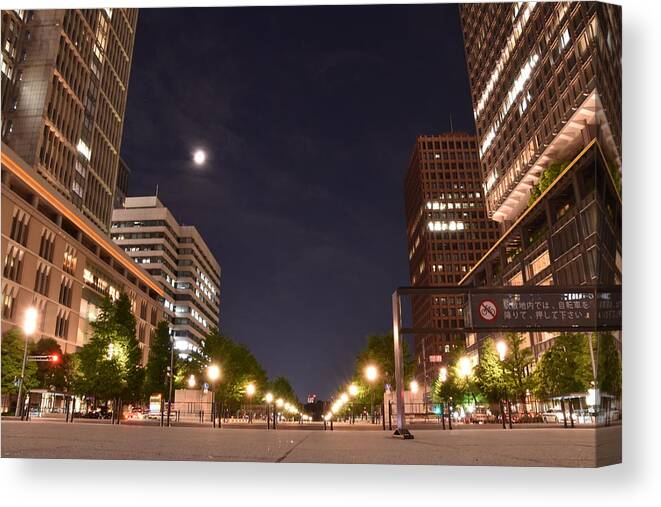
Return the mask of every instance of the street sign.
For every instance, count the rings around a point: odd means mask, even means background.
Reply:
[[[518,292],[513,289],[511,293],[503,292],[469,294],[465,321],[467,329],[519,329],[540,330],[617,328],[621,326],[622,312],[621,292],[589,292],[571,291],[552,293]]]
[[[489,299],[482,299],[479,304],[478,311],[479,316],[486,322],[492,322],[497,318],[498,314],[498,310],[495,302]]]

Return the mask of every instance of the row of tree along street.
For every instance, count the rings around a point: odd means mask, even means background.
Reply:
[[[91,323],[92,333],[90,340],[74,354],[63,354],[57,342],[51,339],[42,339],[30,345],[30,354],[55,355],[60,359],[56,362],[27,362],[23,383],[26,390],[41,388],[70,395],[76,395],[89,401],[89,408],[107,407],[110,401],[115,407],[128,404],[142,405],[153,395],[159,394],[166,400],[169,392],[171,351],[173,343],[167,322],[159,322],[151,342],[147,365],[141,365],[142,350],[136,335],[136,321],[131,309],[131,302],[127,295],[122,294],[115,300],[106,299],[102,304],[97,319]],[[216,401],[221,402],[229,413],[238,410],[245,399],[247,385],[253,385],[253,400],[261,400],[267,391],[295,406],[300,404],[288,380],[282,376],[269,381],[265,371],[247,347],[212,329],[206,337],[201,349],[181,359],[174,350],[174,366],[173,389],[186,388],[191,374],[203,383],[207,367],[211,364],[219,365],[221,375],[215,386]],[[2,395],[17,394],[23,359],[24,339],[17,327],[4,334],[2,342]]]
[[[473,411],[478,407],[488,408],[495,422],[499,417],[503,421],[512,411],[512,405],[516,405],[515,419],[525,422],[542,422],[541,410],[529,411],[532,401],[538,409],[542,405],[560,406],[559,421],[574,421],[571,412],[567,418],[565,411],[572,412],[573,404],[569,400],[587,400],[590,391],[604,397],[606,405],[602,410],[611,411],[611,399],[620,400],[622,385],[622,374],[620,354],[615,336],[607,333],[565,333],[555,337],[550,347],[536,361],[522,334],[508,333],[498,341],[488,338],[480,343],[478,363],[474,366],[462,346],[457,345],[444,355],[444,362],[434,382],[429,388],[430,401],[445,412],[462,410],[466,413]],[[393,335],[368,336],[366,348],[357,355],[353,376],[349,382],[355,391],[351,406],[375,404],[380,411],[386,387],[395,389]],[[407,346],[404,341],[404,382],[408,390],[413,384],[414,364]],[[378,375],[370,381],[366,378],[365,371],[371,365]],[[345,392],[348,386],[338,386],[340,393]],[[591,402],[599,405],[600,398]]]

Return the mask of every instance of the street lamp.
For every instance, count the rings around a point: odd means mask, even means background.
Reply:
[[[212,364],[207,367],[207,377],[211,383],[212,399],[212,412],[213,426],[215,429],[216,423],[216,415],[215,382],[219,379],[221,375],[221,371],[219,365]],[[220,427],[220,420],[219,425]]]
[[[358,386],[352,383],[348,388],[348,392],[351,398],[352,398],[350,406],[351,414],[350,422],[353,424],[355,423],[355,417],[353,403],[353,398],[357,395],[359,391]]]
[[[252,423],[252,412],[251,403],[252,397],[255,393],[256,389],[254,384],[253,383],[249,383],[246,387],[246,394],[248,398],[249,423]]]
[[[459,372],[462,377],[466,378],[471,375],[472,369],[472,365],[470,360],[468,357],[464,356],[459,361]]]
[[[267,405],[266,407],[267,425],[267,429],[270,429],[270,408],[274,398],[272,393],[268,392],[267,392],[264,398]],[[275,428],[275,410],[273,410],[274,414],[274,430]]]
[[[416,380],[412,380],[410,383],[410,390],[413,394],[417,393],[419,389],[419,385],[417,381]]]
[[[496,349],[498,353],[501,364],[502,373],[503,377],[503,383],[505,394],[505,403],[506,403],[509,416],[509,428],[512,429],[511,405],[509,398],[509,394],[507,391],[505,380],[505,371],[504,362],[508,348],[506,343],[502,340],[499,340],[496,344]],[[501,410],[502,414],[502,421],[503,429],[506,429],[505,422],[505,410],[504,408]]]
[[[500,361],[504,361],[507,351],[507,344],[503,341],[501,340],[496,343],[496,348],[499,355]]]
[[[194,375],[192,374],[191,374],[188,380],[188,387],[192,389],[196,386],[196,379]]]
[[[447,382],[447,368],[444,366],[442,366],[439,371],[439,375],[438,379],[441,384]],[[451,411],[449,401],[446,400],[446,404],[448,409],[448,422],[450,430],[452,429],[451,420]],[[445,430],[445,425],[444,408],[445,407],[441,406],[441,417],[443,430]]]
[[[24,352],[19,387],[17,401],[17,416],[23,416],[22,392],[24,383],[24,379],[27,360],[28,344],[30,337],[36,332],[38,313],[35,307],[29,307],[25,313],[23,328],[25,336]]]
[[[374,403],[374,393],[373,384],[375,380],[376,380],[378,376],[378,372],[377,368],[373,365],[368,365],[365,369],[365,376],[370,385],[371,397],[371,414],[372,424],[375,424]]]

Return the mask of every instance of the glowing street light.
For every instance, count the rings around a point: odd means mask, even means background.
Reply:
[[[496,343],[496,348],[499,355],[500,361],[504,361],[507,351],[507,344],[503,341],[501,340]]]
[[[472,371],[472,365],[470,360],[468,357],[464,356],[459,361],[459,369],[460,375],[463,377],[469,377]]]
[[[213,383],[214,382],[220,378],[221,372],[220,367],[214,364],[207,366],[207,376],[209,380]]]
[[[188,385],[191,389],[195,387],[196,385],[196,379],[194,375],[192,373],[188,379]]]
[[[365,368],[365,376],[368,381],[368,382],[372,383],[376,380],[378,376],[378,372],[377,368],[373,365],[370,365]]]
[[[278,398],[276,401],[276,405],[278,408],[282,408],[284,404],[284,400],[282,398]]]
[[[349,399],[349,397],[347,393],[345,392],[341,394],[340,399],[341,399],[343,403],[347,403]]]
[[[249,423],[252,423],[252,409],[251,404],[252,396],[255,394],[256,388],[253,382],[246,384],[246,394],[248,398],[248,405]]]
[[[419,389],[419,385],[418,385],[417,381],[413,380],[410,383],[410,389],[413,394],[417,393]]]
[[[273,394],[269,392],[265,394],[265,401],[270,404],[271,403],[273,402]]]
[[[443,383],[447,381],[447,368],[445,367],[441,367],[439,373],[439,381]]]
[[[348,392],[351,397],[355,397],[358,393],[358,388],[355,384],[351,384],[348,388]]]
[[[212,364],[207,367],[206,373],[209,380],[211,384],[212,400],[212,422],[214,429],[216,424],[216,411],[217,413],[215,394],[215,382],[219,379],[221,375],[221,371],[219,365]],[[219,427],[220,425],[220,418],[219,420]]]
[[[36,331],[38,314],[37,309],[33,307],[29,307],[26,311],[25,316],[23,327],[23,331],[27,336],[31,336]]]
[[[373,365],[368,365],[365,369],[365,376],[367,380],[370,384],[371,398],[371,412],[372,424],[375,424],[374,401],[374,397],[373,382],[378,378],[378,372],[377,368]]]

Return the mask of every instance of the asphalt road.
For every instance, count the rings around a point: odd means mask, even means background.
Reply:
[[[510,431],[499,428],[483,428],[471,431],[418,430],[414,432],[415,440],[394,439],[389,431],[323,431],[293,429],[274,431],[260,429],[192,427],[161,428],[152,426],[92,424],[37,421],[26,422],[2,420],[1,457],[6,458],[127,459],[190,461],[228,461],[373,464],[477,465],[591,467],[621,462],[621,425],[596,429],[586,428],[567,429],[559,428],[516,428]]]

